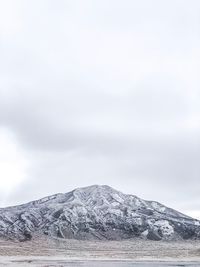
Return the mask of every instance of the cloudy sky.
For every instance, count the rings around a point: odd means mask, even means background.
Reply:
[[[200,219],[200,103],[200,0],[100,0],[0,0],[0,207],[21,203],[59,192],[66,192],[74,188],[94,184],[107,184],[126,193],[134,194],[145,199],[156,200],[195,217]]]

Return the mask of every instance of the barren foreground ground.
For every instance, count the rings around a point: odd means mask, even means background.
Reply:
[[[77,267],[75,266],[118,267],[131,267],[136,266],[140,267],[165,266],[200,266],[200,241],[172,242],[157,242],[136,240],[122,241],[84,241],[70,240],[62,241],[53,239],[41,238],[35,237],[32,241],[22,242],[15,242],[0,240],[0,266],[14,266],[18,267],[31,266],[50,267],[57,266],[61,267],[68,266]]]

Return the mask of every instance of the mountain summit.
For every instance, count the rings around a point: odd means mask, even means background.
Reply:
[[[70,192],[63,194],[57,194],[18,206],[5,208],[0,209],[0,236],[9,239],[16,239],[22,241],[29,240],[34,233],[44,234],[49,236],[62,238],[112,240],[116,240],[139,237],[144,239],[159,240],[188,239],[195,239],[200,238],[200,221],[191,218],[179,212],[169,208],[155,201],[146,201],[133,195],[126,195],[106,185],[93,185],[88,187],[78,188]]]

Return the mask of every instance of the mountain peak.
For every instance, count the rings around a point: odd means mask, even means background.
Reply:
[[[74,190],[74,192],[80,191],[78,192],[84,192],[89,194],[93,194],[98,192],[99,193],[122,193],[118,191],[111,187],[107,185],[100,185],[97,184],[93,185],[85,187],[81,187]]]

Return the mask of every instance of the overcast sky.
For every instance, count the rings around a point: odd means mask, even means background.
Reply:
[[[200,219],[200,74],[200,0],[194,0],[81,0],[0,0],[0,207],[21,203],[59,192],[66,192],[77,187],[95,184],[107,184],[125,193],[131,193],[148,200],[155,200]]]

